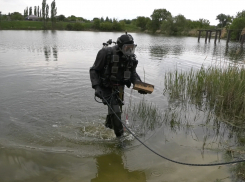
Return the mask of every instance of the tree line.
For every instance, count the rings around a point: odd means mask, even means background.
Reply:
[[[93,18],[93,27],[98,30],[124,30],[125,24],[130,24],[138,27],[140,31],[146,31],[154,33],[156,32],[160,32],[164,34],[171,35],[188,35],[191,30],[202,29],[208,29],[223,28],[230,29],[228,28],[235,29],[240,29],[233,32],[233,39],[235,38],[234,35],[237,35],[237,32],[245,27],[245,10],[238,12],[235,18],[229,15],[221,14],[217,15],[216,18],[219,22],[217,25],[210,25],[210,21],[206,19],[201,18],[198,20],[192,20],[188,19],[183,15],[180,14],[174,17],[168,10],[164,9],[155,9],[152,14],[148,17],[142,16],[138,16],[137,18],[130,20],[126,20],[126,19],[118,21],[114,19],[113,20],[106,18],[107,19],[99,18]]]
[[[56,22],[57,10],[56,4],[55,0],[52,1],[50,7],[51,5],[50,16],[49,18],[49,6],[46,1],[47,0],[43,0],[42,2],[42,6],[34,6],[34,11],[32,7],[26,7],[24,10],[24,14],[22,15],[21,13],[17,12],[9,13],[8,15],[4,15],[0,18],[3,20],[9,20],[7,19],[16,20],[23,20],[28,18],[28,16],[33,15],[37,16],[40,21],[41,19],[44,23],[44,29],[47,25],[47,23],[50,19],[52,23],[52,27],[54,27]]]
[[[155,9],[150,17],[143,17],[141,16],[137,17],[136,21],[136,25],[142,29],[140,30],[148,30],[152,32],[160,31],[163,33],[170,35],[175,35],[188,34],[188,31],[195,29],[213,29],[217,28],[236,29],[241,29],[245,28],[245,10],[238,12],[236,16],[235,17],[229,16],[231,15],[220,14],[216,16],[216,20],[220,22],[216,25],[210,25],[210,21],[206,19],[192,20],[187,19],[182,15],[180,14],[176,16],[172,16],[170,12],[165,9]]]
[[[169,35],[187,35],[191,30],[200,29],[213,29],[217,28],[238,29],[243,29],[245,26],[245,10],[238,12],[236,16],[232,16],[223,14],[222,13],[216,16],[216,20],[220,22],[216,25],[210,25],[210,21],[206,19],[192,20],[188,19],[183,15],[180,14],[174,17],[168,10],[164,9],[155,9],[149,17],[141,16],[131,20],[129,19],[118,20],[114,18],[112,19],[107,17],[105,18],[101,17],[101,18],[96,17],[92,20],[88,20],[82,17],[77,17],[73,15],[66,17],[62,14],[57,17],[57,8],[54,0],[51,4],[51,15],[49,18],[49,6],[45,0],[42,0],[42,7],[34,6],[34,11],[32,11],[32,7],[27,7],[24,11],[24,18],[28,16],[33,14],[39,17],[44,23],[45,28],[47,26],[47,22],[51,20],[53,28],[55,25],[56,21],[65,22],[72,22],[66,25],[66,30],[83,30],[85,26],[81,23],[88,23],[92,24],[91,28],[95,30],[106,31],[121,31],[125,30],[125,25],[129,26],[136,27],[138,31],[146,31],[154,33],[159,32]],[[15,13],[9,14],[12,20],[23,20],[23,16],[17,12],[13,12]],[[235,36],[236,31],[232,32]]]

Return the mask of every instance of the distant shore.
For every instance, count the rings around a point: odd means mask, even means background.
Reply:
[[[41,21],[1,21],[0,24],[0,30],[59,30],[78,31],[87,31],[106,32],[112,32],[110,31],[104,31],[93,28],[93,22],[83,22],[85,23],[77,22],[56,22],[55,26],[53,28],[51,22],[47,22],[46,27],[44,27],[44,23]],[[125,24],[124,30],[118,31],[112,31],[115,32],[120,32],[124,31],[136,33],[150,33],[152,32],[146,30],[141,32],[140,28],[135,25],[129,24]],[[192,29],[187,32],[183,32],[181,36],[187,36],[196,37],[198,33],[196,29]],[[156,34],[165,34],[159,30],[154,33]],[[202,37],[205,36],[203,33]],[[220,37],[223,38],[224,36]]]
[[[0,30],[65,30],[84,31],[101,31],[94,28],[93,27],[93,23],[91,22],[87,22],[83,23],[79,22],[56,22],[55,26],[53,28],[51,22],[48,22],[45,27],[43,22],[41,21],[1,21],[0,24]],[[141,32],[139,28],[133,25],[129,24],[125,24],[125,25],[124,29],[128,31],[129,32]]]

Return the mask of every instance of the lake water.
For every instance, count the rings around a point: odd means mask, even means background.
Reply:
[[[91,87],[89,69],[93,64],[98,50],[102,48],[102,43],[110,39],[116,40],[122,33],[99,32],[45,31],[0,31],[0,182],[15,181],[25,182],[40,181],[59,181],[63,182],[88,181],[96,182],[111,181],[160,181],[177,182],[184,181],[188,182],[221,180],[225,182],[232,181],[236,178],[230,170],[230,166],[202,167],[192,167],[175,164],[160,158],[149,151],[130,135],[126,133],[123,142],[117,140],[112,130],[106,129],[104,123],[107,107],[94,101],[94,91]],[[205,44],[202,38],[198,44],[196,37],[168,37],[157,35],[131,33],[137,45],[136,54],[139,61],[137,72],[145,82],[155,85],[155,89],[153,93],[144,97],[131,89],[125,89],[125,108],[127,108],[130,100],[134,103],[144,100],[155,105],[164,113],[169,106],[167,98],[163,95],[164,85],[164,76],[166,72],[177,69],[185,70],[198,69],[203,65],[216,64],[225,61],[229,63],[245,63],[245,53],[238,43],[231,41],[227,47],[224,39],[215,46],[213,42]],[[225,125],[217,129],[211,125],[203,127],[201,119],[194,123],[190,115],[191,128],[184,125],[173,128],[167,123],[160,123],[157,127],[141,130],[141,121],[137,120],[137,125],[131,126],[132,121],[129,116],[129,128],[143,141],[150,147],[162,155],[181,162],[198,163],[210,163],[226,161],[223,140],[232,143],[236,140],[228,135],[232,132]],[[199,112],[200,117],[204,114]],[[126,113],[122,113],[124,118]]]

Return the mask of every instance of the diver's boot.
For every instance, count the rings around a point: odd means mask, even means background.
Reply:
[[[109,115],[107,115],[105,123],[105,127],[108,128],[112,129],[113,128],[112,125],[111,119]]]

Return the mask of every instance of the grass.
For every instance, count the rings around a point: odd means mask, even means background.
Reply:
[[[0,30],[43,30],[44,28],[44,23],[40,21],[2,21],[0,24]],[[56,28],[54,29],[61,30],[65,30],[66,27],[69,22],[57,22],[56,24]],[[47,25],[47,29],[52,29],[52,25],[51,22],[48,22]]]
[[[174,73],[170,72],[165,75],[165,93],[168,94],[170,100],[175,99],[182,101],[182,103],[188,102],[194,104],[200,108],[212,110],[218,116],[230,123],[240,126],[244,124],[245,112],[245,67],[237,65],[229,65],[225,67],[216,66],[207,68],[201,67],[201,70],[195,71],[192,69],[188,72],[179,72],[177,69]]]
[[[30,22],[32,21],[1,21],[0,25],[0,29],[3,30],[42,30],[43,28],[43,22],[35,21]]]

